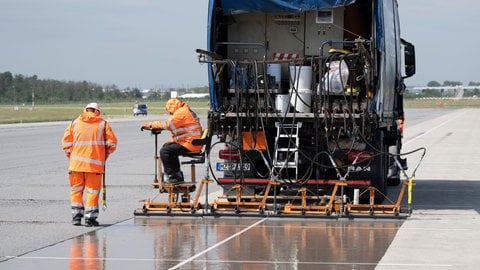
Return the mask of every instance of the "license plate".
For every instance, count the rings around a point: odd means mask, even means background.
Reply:
[[[240,163],[217,163],[216,166],[217,171],[241,171],[239,170],[245,171],[249,171],[250,169],[250,163],[243,163],[241,168]]]

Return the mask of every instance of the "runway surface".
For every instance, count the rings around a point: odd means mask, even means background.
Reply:
[[[224,218],[218,219],[163,218],[159,219],[135,219],[126,221],[107,228],[91,232],[48,248],[42,249],[3,263],[12,269],[235,269],[320,269],[327,266],[332,269],[372,269],[381,258],[393,239],[402,222],[396,221],[384,221],[373,223],[369,221],[331,221],[305,220],[252,219]]]
[[[422,147],[427,147],[427,153],[416,173],[412,215],[406,219],[343,218],[321,219],[258,217],[190,218],[186,217],[134,218],[132,212],[142,204],[138,201],[155,195],[151,186],[153,162],[152,137],[138,130],[145,117],[110,121],[120,140],[118,151],[112,155],[107,165],[108,197],[108,210],[100,213],[100,222],[105,226],[93,228],[71,226],[68,197],[69,191],[66,173],[66,160],[60,149],[60,138],[67,123],[5,125],[0,127],[0,141],[2,154],[0,158],[0,235],[3,243],[0,248],[0,269],[246,269],[478,269],[480,259],[477,255],[480,245],[479,217],[480,179],[477,173],[480,166],[480,147],[477,141],[480,136],[480,110],[474,109],[416,109],[407,111],[404,153]],[[413,153],[409,158],[409,173],[415,168],[421,157]],[[219,192],[212,184],[210,192]],[[389,193],[398,192],[398,186]]]

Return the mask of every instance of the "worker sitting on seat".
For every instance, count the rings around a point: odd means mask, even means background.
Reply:
[[[164,181],[168,183],[180,183],[184,181],[183,173],[181,172],[180,167],[179,156],[191,152],[196,152],[201,151],[203,145],[193,145],[192,142],[195,139],[201,138],[202,132],[202,128],[198,117],[195,112],[193,112],[187,104],[176,98],[172,98],[167,101],[166,106],[166,111],[171,115],[167,121],[157,121],[144,123],[141,128],[150,129],[166,129],[172,132],[172,139],[164,144],[160,150],[160,157],[163,165],[165,176]]]

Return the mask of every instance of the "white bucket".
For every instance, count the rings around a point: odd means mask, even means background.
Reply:
[[[360,195],[358,194],[360,194],[359,189],[354,189],[354,196],[353,203],[354,205],[358,205],[359,203],[359,199]]]
[[[290,89],[291,95],[290,100],[290,104],[294,107],[295,111],[303,113],[310,113],[311,111],[311,104],[312,90],[308,89],[302,89],[295,91],[292,89]]]
[[[288,112],[289,99],[289,95],[287,94],[277,94],[275,100],[275,108],[277,112],[284,113]]]
[[[267,74],[268,74],[275,77],[275,83],[279,85],[280,85],[281,79],[281,64],[275,63],[277,64],[267,64]]]
[[[313,72],[311,66],[290,66],[290,72],[289,77],[290,85],[290,89],[295,89],[299,90],[308,89],[312,90],[312,76]]]

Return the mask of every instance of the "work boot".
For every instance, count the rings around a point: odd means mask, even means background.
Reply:
[[[95,219],[86,219],[85,222],[85,226],[88,227],[95,227],[99,226],[99,222]]]
[[[72,225],[76,226],[80,226],[81,224],[81,220],[83,216],[82,214],[77,214],[73,217],[72,221]]]
[[[169,180],[168,182],[172,184],[179,184],[184,182],[184,180],[183,173],[180,171],[171,175],[168,176]]]
[[[169,183],[170,181],[170,175],[166,174],[164,174],[163,177],[163,179],[162,179],[164,183]]]

